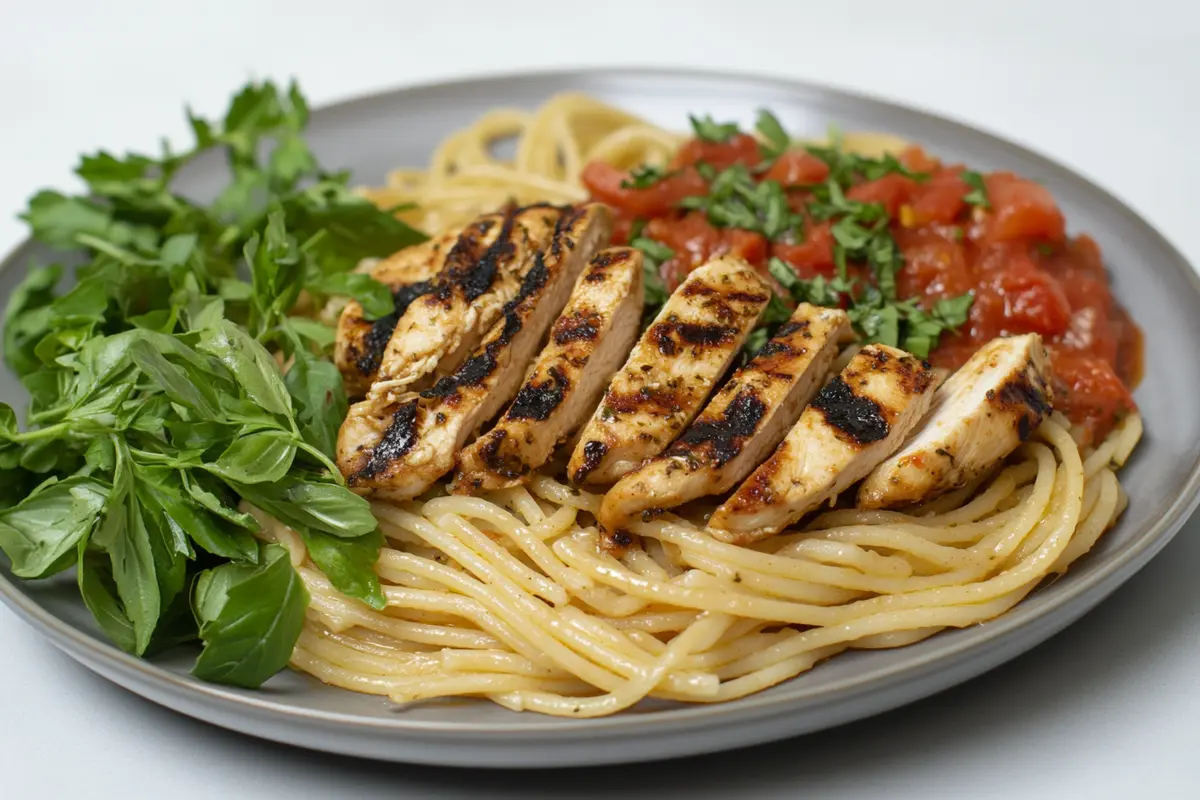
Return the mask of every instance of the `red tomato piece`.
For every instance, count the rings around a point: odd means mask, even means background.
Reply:
[[[899,154],[898,159],[907,169],[916,172],[931,173],[940,167],[941,162],[928,154],[918,145],[909,145]]]
[[[677,168],[695,164],[702,161],[721,171],[737,163],[750,167],[755,166],[762,160],[757,139],[747,134],[735,134],[726,142],[710,142],[698,139],[691,139],[682,146],[672,161],[672,167]]]
[[[911,179],[897,173],[892,173],[874,181],[865,182],[852,187],[846,194],[847,198],[861,202],[882,204],[891,218],[896,217],[901,206],[908,202],[917,184]]]
[[[835,264],[833,256],[833,246],[834,242],[829,223],[810,223],[804,229],[804,241],[797,244],[777,242],[772,246],[772,254],[780,258],[792,266],[800,277],[807,279],[820,275],[830,277],[835,274]]]
[[[981,233],[985,241],[998,242],[1022,239],[1044,239],[1061,242],[1065,235],[1065,220],[1049,191],[1040,185],[1009,173],[994,173],[984,178],[988,200],[992,208],[985,216]]]
[[[764,174],[763,178],[776,181],[785,187],[814,185],[824,182],[829,174],[829,167],[825,162],[807,152],[792,150],[781,155]]]
[[[939,299],[959,296],[974,288],[975,282],[967,263],[965,251],[962,245],[941,235],[933,227],[914,230],[899,229],[894,234],[906,261],[897,278],[897,286],[900,296]]]
[[[649,218],[668,213],[683,197],[708,194],[708,185],[693,168],[684,169],[644,189],[621,187],[622,182],[630,179],[630,174],[603,162],[592,162],[585,167],[581,177],[593,198],[611,205],[627,216]]]
[[[1051,346],[1051,362],[1056,381],[1055,407],[1065,413],[1072,421],[1082,425],[1093,442],[1102,439],[1112,428],[1124,412],[1136,409],[1132,396],[1108,362],[1101,358]]]
[[[964,207],[964,197],[971,189],[961,178],[961,170],[954,169],[940,171],[932,175],[927,182],[916,185],[912,191],[906,210],[901,210],[900,217],[902,224],[907,227],[917,227],[934,223],[950,224],[958,218]]]

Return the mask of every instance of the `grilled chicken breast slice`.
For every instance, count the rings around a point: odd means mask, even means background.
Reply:
[[[518,485],[528,480],[530,473],[548,461],[557,445],[569,437],[594,410],[612,375],[619,369],[637,337],[643,306],[643,256],[639,250],[615,246],[599,253],[580,276],[564,310],[552,326],[549,339],[512,404],[493,429],[458,454],[459,468],[450,489],[453,493],[471,494]]]
[[[611,483],[637,467],[644,460],[661,452],[693,419],[759,319],[769,299],[770,290],[750,265],[738,257],[722,256],[692,271],[667,301],[610,384],[604,398],[585,427],[569,461],[568,476],[574,483]]]
[[[857,507],[871,509],[896,507],[925,501],[964,486],[988,473],[1030,436],[1050,411],[1052,402],[1047,355],[1039,335],[1034,334],[994,339],[979,350],[935,392],[931,412],[905,444],[870,473],[858,489]]]
[[[753,473],[709,520],[710,533],[723,541],[746,544],[779,532],[855,483],[896,450],[931,405],[936,379],[928,364],[907,353],[884,345],[870,344],[854,356],[844,370],[823,387],[770,458]]]
[[[843,340],[851,336],[850,319],[844,311],[802,303],[776,334],[747,365],[738,370],[685,432],[666,450],[623,478],[605,495],[598,517],[605,530],[615,530],[646,510],[672,508],[699,497],[723,493],[745,478],[780,442],[824,380]]]
[[[375,320],[366,319],[361,305],[352,299],[343,309],[338,320],[334,357],[348,394],[352,397],[362,397],[374,382],[385,350],[399,320],[414,300],[432,290],[434,278],[442,271],[449,253],[463,229],[454,228],[420,244],[406,248],[376,263],[368,272],[372,277],[388,286],[394,296],[394,311]]]
[[[518,292],[522,276],[529,271],[535,255],[548,247],[564,214],[564,209],[548,205],[537,205],[486,216],[467,226],[447,255],[445,264],[432,290],[410,305],[397,324],[385,350],[371,394],[385,393],[394,399],[404,392],[426,388],[439,378],[450,375],[470,355],[501,314],[503,308]]]
[[[428,390],[395,398],[373,393],[364,401],[353,406],[339,436],[339,464],[353,490],[395,500],[415,498],[454,467],[456,455],[468,437],[506,405],[520,385],[527,367],[546,331],[566,301],[581,270],[610,237],[612,225],[611,212],[602,204],[591,204],[566,212],[545,252],[536,252],[515,296],[503,307],[501,316],[471,356],[453,374],[442,377]]]

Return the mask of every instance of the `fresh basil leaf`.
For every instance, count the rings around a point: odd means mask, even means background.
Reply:
[[[246,500],[287,525],[301,532],[309,530],[323,531],[339,538],[352,538],[369,532],[377,527],[377,522],[371,512],[369,502],[340,485],[312,479],[293,473],[274,483],[242,484],[231,482],[231,487]]]
[[[282,431],[262,430],[237,437],[215,462],[204,464],[205,468],[227,480],[241,484],[270,483],[281,480],[289,471],[296,453],[296,441],[293,435]]]
[[[332,362],[316,358],[303,351],[297,351],[292,365],[286,374],[284,380],[293,402],[301,434],[308,443],[329,457],[334,457],[339,429],[347,414],[348,404],[340,371]]]
[[[4,343],[5,359],[11,369],[19,376],[25,376],[41,368],[43,363],[34,355],[34,349],[40,340],[52,330],[53,318],[50,306],[54,301],[54,289],[61,277],[62,269],[59,265],[32,269],[10,296],[5,308]]]
[[[172,363],[146,340],[141,339],[131,342],[128,352],[135,364],[174,401],[194,410],[207,420],[219,417],[220,408],[208,376],[195,372],[191,373]]]
[[[386,599],[374,567],[384,542],[383,534],[378,529],[352,538],[337,538],[318,531],[300,532],[311,558],[338,591],[362,601],[371,607],[380,610],[386,607]]]
[[[134,626],[122,607],[118,598],[110,561],[102,553],[87,551],[81,546],[77,576],[77,581],[83,601],[110,640],[124,651],[134,653],[139,649]]]
[[[321,352],[328,352],[336,342],[336,330],[333,326],[327,325],[316,320],[302,317],[293,317],[286,320],[285,326],[293,333],[314,346]]]
[[[198,349],[217,357],[233,375],[251,400],[272,414],[287,416],[292,412],[289,397],[280,375],[278,366],[265,349],[235,324],[227,320],[221,320],[217,326],[201,333]]]
[[[136,496],[132,490],[132,478],[129,474],[130,466],[118,447],[116,476],[101,524],[91,538],[91,544],[109,555],[112,576],[121,605],[134,630],[134,654],[141,655],[148,646],[161,610],[161,597],[150,535],[145,525]]]
[[[227,489],[215,479],[201,472],[195,471],[181,471],[180,476],[186,492],[195,502],[221,519],[249,532],[257,532],[259,528],[258,522],[251,514],[237,510],[235,498],[230,495]]]
[[[210,512],[189,496],[176,470],[158,467],[144,468],[140,470],[139,490],[145,487],[144,493],[139,495],[144,505],[152,507],[161,518],[161,522],[169,531],[177,551],[189,557],[194,555],[189,544],[189,539],[207,553],[235,561],[254,563],[258,556],[257,540],[247,531]]]
[[[390,314],[394,311],[395,303],[393,296],[388,286],[363,273],[346,272],[322,276],[308,281],[307,288],[323,295],[332,296],[348,296],[358,301],[362,307],[365,318],[371,320]]]
[[[70,566],[78,544],[91,532],[106,504],[109,487],[96,479],[72,477],[61,481],[49,480],[18,504],[0,512],[0,546],[10,559],[13,573],[21,578],[44,578]]]
[[[255,689],[287,665],[303,625],[309,597],[302,581],[291,565],[287,551],[277,544],[265,547],[262,562],[256,566],[226,564],[199,574],[193,595],[193,607],[204,646],[193,670],[194,675],[204,680]]]

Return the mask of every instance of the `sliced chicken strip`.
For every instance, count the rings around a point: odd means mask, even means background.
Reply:
[[[985,345],[941,386],[935,394],[931,412],[898,452],[871,471],[858,490],[857,505],[861,508],[890,508],[926,501],[963,486],[987,474],[1033,433],[1051,409],[1052,399],[1047,354],[1037,334],[995,339]]]
[[[373,395],[386,393],[392,400],[404,392],[426,388],[439,378],[451,374],[476,347],[501,314],[503,308],[518,292],[522,276],[529,270],[535,255],[549,246],[565,209],[543,204],[486,216],[469,225],[452,248],[432,291],[412,303],[399,321],[387,345],[376,381],[369,392]]]
[[[577,275],[611,236],[612,213],[602,204],[591,204],[565,213],[546,252],[536,252],[515,296],[504,306],[501,317],[471,356],[451,375],[442,377],[428,390],[395,398],[374,394],[352,408],[339,437],[339,464],[354,491],[395,500],[415,498],[454,467],[457,452],[482,424],[493,418],[514,395],[541,340],[569,296]]]
[[[930,406],[936,381],[931,367],[910,354],[884,345],[870,344],[857,353],[842,372],[823,387],[769,460],[759,467],[709,519],[710,533],[722,540],[743,545],[777,533],[854,484],[897,449]]]
[[[568,475],[574,483],[611,483],[633,470],[645,459],[658,454],[690,423],[756,324],[769,299],[771,291],[748,263],[738,257],[722,256],[691,272],[668,300],[610,384],[606,394],[583,431],[569,462]]]
[[[455,493],[472,494],[526,483],[532,471],[548,462],[556,446],[571,435],[593,412],[612,375],[620,368],[638,334],[643,305],[643,257],[640,251],[619,246],[600,252],[579,278],[566,307],[551,328],[549,343],[538,357],[520,392],[494,428],[459,454],[459,469],[449,490]]]
[[[675,507],[698,497],[723,493],[745,478],[780,442],[824,380],[843,340],[851,335],[850,319],[844,311],[802,303],[776,334],[746,366],[737,371],[686,431],[665,451],[622,479],[605,495],[598,519],[605,530],[614,531],[642,512]]]
[[[398,322],[412,302],[432,290],[434,278],[442,271],[448,256],[463,229],[454,228],[427,241],[404,249],[374,264],[368,273],[375,279],[388,286],[394,296],[394,308],[392,312],[375,320],[366,320],[361,304],[352,300],[343,308],[338,321],[334,357],[348,394],[352,397],[362,397],[374,382],[385,350]]]

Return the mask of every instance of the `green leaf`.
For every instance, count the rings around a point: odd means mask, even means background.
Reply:
[[[395,306],[394,298],[388,286],[363,273],[339,273],[315,278],[308,282],[307,287],[312,291],[329,296],[347,296],[353,298],[362,304],[365,319],[375,319],[393,313]]]
[[[251,400],[272,414],[291,416],[290,400],[276,363],[265,349],[235,324],[227,320],[221,320],[217,327],[202,331],[198,349],[217,357],[231,372]]]
[[[110,563],[102,554],[94,552],[82,552],[79,557],[77,581],[84,602],[111,641],[126,652],[137,653],[138,644],[133,623],[126,614],[119,601]]]
[[[353,538],[374,530],[378,523],[371,512],[369,503],[343,486],[292,473],[275,483],[241,484],[231,482],[231,487],[247,501],[300,532],[313,530],[326,532],[340,538]]]
[[[116,475],[102,522],[91,538],[92,545],[108,554],[117,594],[125,615],[133,626],[135,647],[133,652],[140,655],[148,646],[161,610],[161,597],[150,535],[143,520],[140,505],[132,489],[131,467],[118,448]]]
[[[934,312],[946,325],[952,328],[956,328],[962,325],[967,321],[975,296],[969,292],[955,298],[941,299],[935,303]]]
[[[136,339],[129,344],[129,354],[134,363],[160,388],[174,401],[193,409],[207,419],[216,419],[220,412],[216,395],[212,388],[209,377],[197,371],[189,371],[172,363],[146,339]]]
[[[107,237],[112,220],[109,213],[96,204],[83,198],[68,197],[57,192],[46,190],[38,193],[30,200],[28,210],[21,216],[30,226],[35,237],[44,243],[60,249],[71,249],[79,246],[78,238],[82,233],[101,238]]]
[[[659,263],[669,260],[675,256],[675,252],[669,247],[659,242],[648,238],[641,237],[631,241],[629,245],[639,250],[647,257]]]
[[[621,180],[620,188],[641,190],[649,188],[668,177],[668,173],[660,167],[648,164],[642,164],[631,170],[629,179]]]
[[[309,597],[301,579],[292,567],[286,550],[276,545],[266,546],[262,563],[256,566],[228,564],[203,572],[197,580],[193,596],[193,607],[204,646],[192,673],[203,680],[255,689],[287,665],[302,627]]]
[[[787,321],[791,316],[792,312],[792,308],[776,294],[772,293],[767,305],[760,318],[759,324],[766,326],[777,326]]]
[[[985,183],[982,174],[973,171],[965,170],[960,175],[961,179],[973,190],[962,197],[965,203],[987,210],[992,208],[988,197]]]
[[[332,362],[316,358],[303,351],[297,351],[292,365],[285,376],[285,384],[292,398],[301,434],[308,443],[329,457],[334,457],[339,429],[347,414],[348,404],[340,371]]]
[[[60,481],[52,480],[44,484],[18,504],[0,512],[0,546],[11,560],[13,574],[23,578],[44,578],[70,566],[78,544],[87,536],[96,524],[107,501],[109,486],[92,478],[73,477]]]
[[[52,330],[53,318],[50,304],[54,302],[54,289],[61,277],[62,268],[58,265],[32,269],[9,297],[4,314],[4,347],[5,359],[11,369],[21,377],[42,368],[42,361],[34,355],[34,349],[40,340]]]
[[[381,610],[386,607],[386,599],[374,568],[384,541],[383,535],[377,530],[350,539],[338,538],[316,531],[301,532],[311,558],[339,592],[362,601],[373,608]]]
[[[721,143],[729,141],[739,130],[737,123],[716,123],[710,115],[698,118],[689,114],[689,120],[696,138],[706,142]]]
[[[294,436],[286,432],[271,430],[263,430],[237,437],[215,462],[204,465],[206,469],[228,480],[243,484],[270,483],[280,480],[288,473],[296,453],[296,442]]]
[[[178,551],[187,554],[186,543],[188,539],[210,554],[235,561],[254,563],[258,557],[258,541],[245,529],[234,525],[210,511],[187,492],[177,471],[165,468],[144,468],[140,470],[139,490],[144,487],[144,494],[139,495],[144,505],[153,507],[169,531]]]
[[[765,109],[760,109],[756,123],[756,129],[764,140],[762,148],[763,156],[768,159],[773,159],[784,153],[790,144],[790,138],[776,117],[769,111]]]
[[[259,531],[259,525],[253,515],[236,509],[236,499],[229,494],[225,487],[209,476],[200,472],[181,471],[180,475],[186,492],[198,504],[220,518],[246,531],[255,532]]]
[[[791,266],[778,257],[772,257],[768,262],[768,272],[783,288],[790,291],[795,287],[800,285],[801,281]]]
[[[336,342],[336,330],[333,326],[327,325],[316,320],[303,317],[290,317],[285,324],[288,329],[299,337],[310,343],[322,352],[327,352]],[[288,379],[285,374],[285,384]]]

